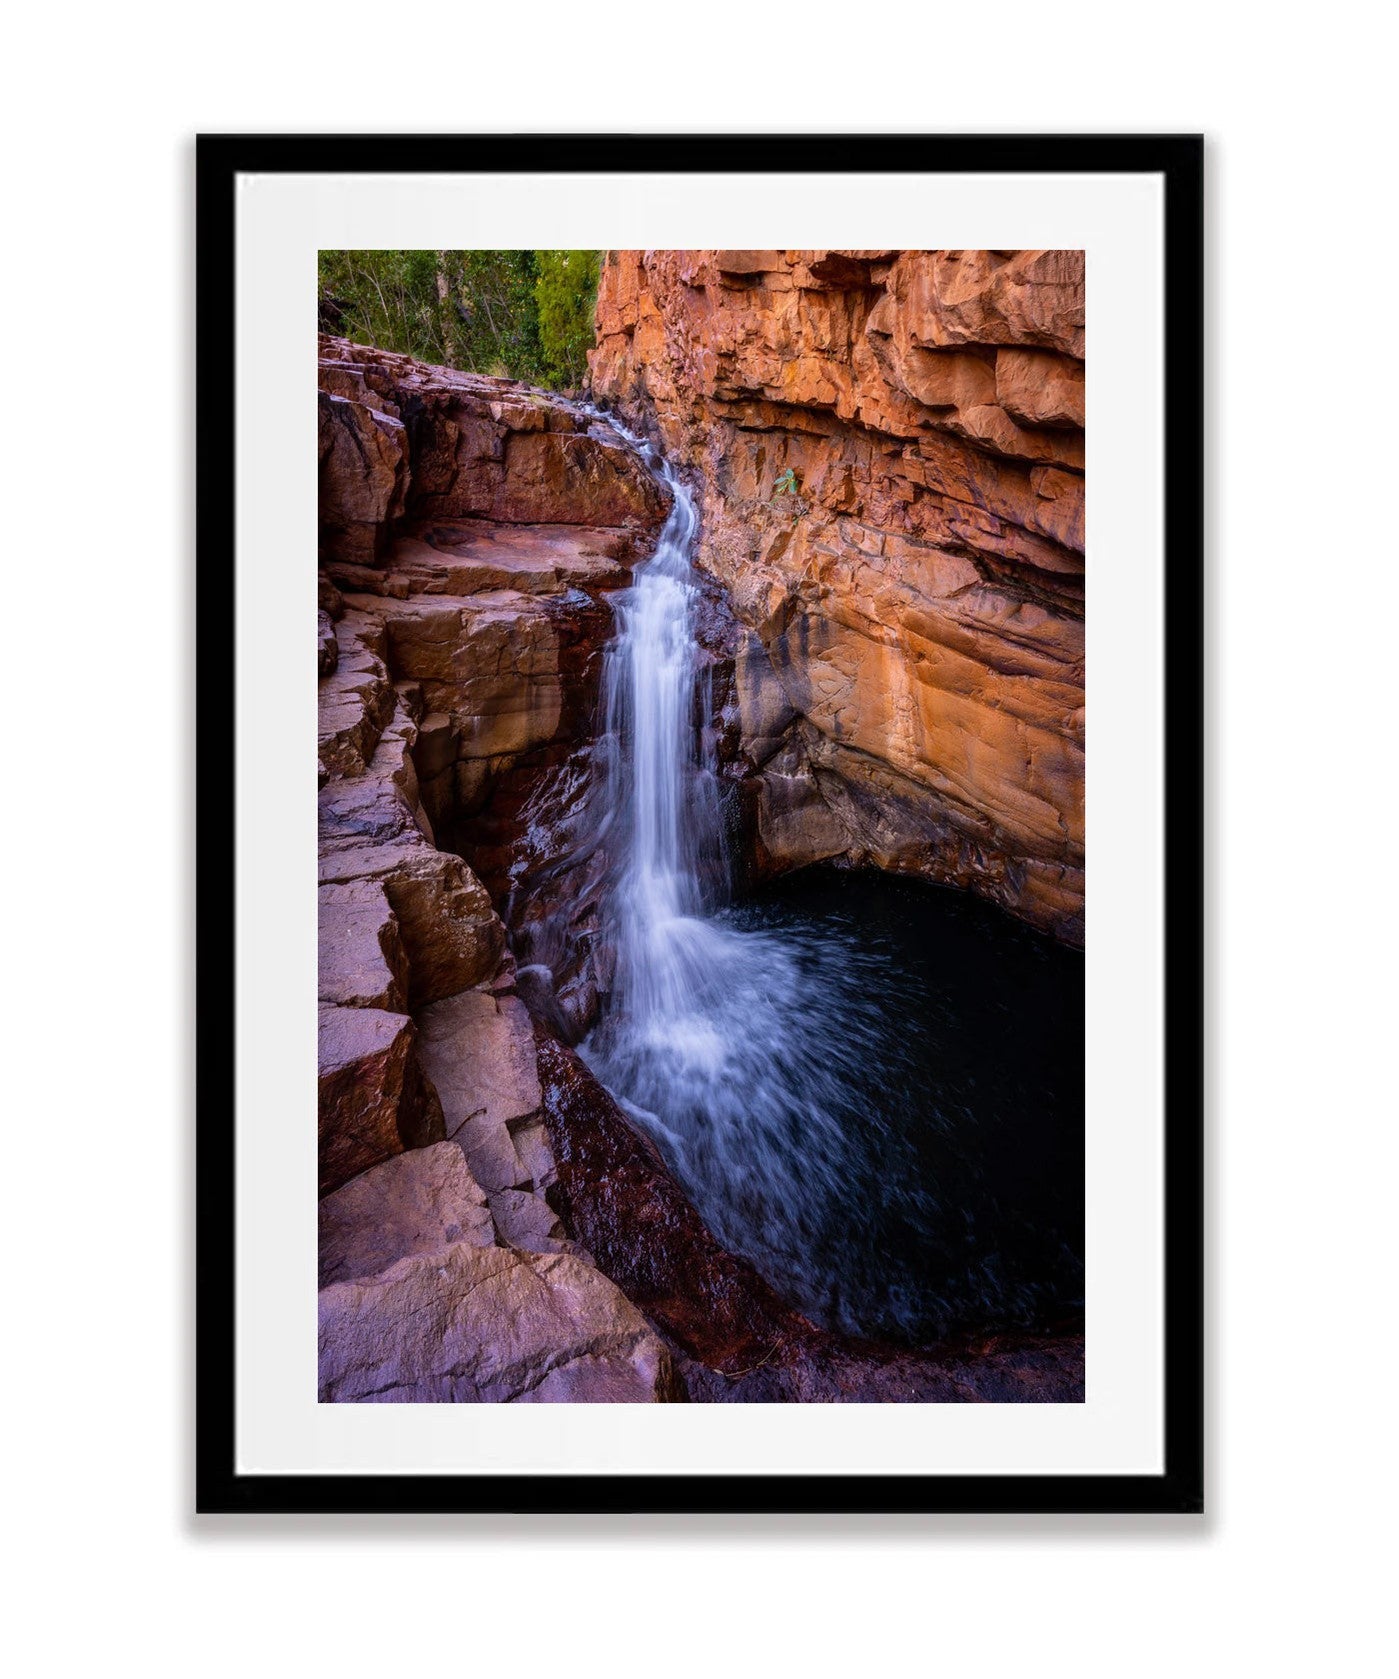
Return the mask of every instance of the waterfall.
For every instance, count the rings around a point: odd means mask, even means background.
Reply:
[[[883,969],[878,957],[785,930],[781,935],[748,927],[729,907],[709,687],[694,625],[701,594],[691,560],[699,522],[691,493],[669,464],[642,440],[617,427],[669,489],[673,504],[654,553],[614,601],[616,633],[604,656],[602,753],[611,869],[603,920],[616,965],[604,1016],[579,1051],[633,1120],[653,1138],[717,1235],[815,1315],[843,1318],[830,1299],[831,1280],[816,1256],[835,1209],[859,1178],[845,1098],[859,1083],[869,1042],[879,1032]],[[862,1146],[883,1121],[870,1113]]]
[[[714,734],[709,685],[696,680],[703,661],[692,623],[699,593],[690,558],[699,523],[692,496],[667,462],[626,433],[674,498],[654,553],[614,604],[618,630],[605,655],[603,682],[607,803],[617,860],[609,899],[616,965],[611,1005],[631,1036],[662,1058],[670,1051],[682,1061],[712,1050],[711,993],[725,956],[724,943],[706,918],[727,896],[717,783],[710,744]]]
[[[961,1118],[940,1108],[924,1045],[907,1025],[928,1007],[890,946],[844,909],[774,925],[760,907],[729,904],[707,666],[694,629],[701,596],[692,561],[699,523],[691,493],[667,462],[644,442],[616,426],[668,488],[673,504],[654,553],[613,601],[617,630],[605,654],[600,762],[608,872],[601,931],[616,964],[601,1018],[579,1051],[631,1119],[652,1138],[711,1229],[813,1319],[853,1332],[927,1338],[967,1315],[1014,1317],[1032,1308],[1031,1292],[1002,1273],[999,1252],[967,1240],[974,1195],[965,1165],[949,1142]]]

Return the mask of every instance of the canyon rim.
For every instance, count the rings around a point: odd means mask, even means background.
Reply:
[[[1083,1399],[1084,489],[1085,264],[1076,251],[627,251],[323,253],[318,350],[319,1394],[325,1402],[1063,1402]]]

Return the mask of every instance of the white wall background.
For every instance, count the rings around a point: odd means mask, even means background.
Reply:
[[[12,1406],[5,1491],[16,1605],[7,1625],[24,1673],[683,1673],[1294,1674],[1371,1672],[1381,1659],[1393,1477],[1394,948],[1394,239],[1390,70],[1375,9],[1346,0],[1319,11],[1185,0],[1154,10],[1107,4],[888,5],[858,10],[658,7],[291,6],[248,0],[236,7],[27,7],[10,26],[3,323],[6,623],[7,1279],[3,1333]],[[1205,130],[1210,137],[1212,890],[1211,1513],[1205,1520],[597,1521],[194,1522],[189,1513],[189,900],[190,134],[201,130],[749,130]]]

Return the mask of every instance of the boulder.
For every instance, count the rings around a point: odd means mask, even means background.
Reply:
[[[447,996],[494,973],[504,948],[504,929],[481,882],[459,858],[426,847],[405,849],[388,863],[383,879],[408,952],[410,1000],[412,1006]],[[375,866],[387,862],[381,852]]]
[[[319,1286],[378,1275],[403,1257],[421,1253],[436,1253],[459,1242],[491,1247],[497,1238],[492,1213],[457,1144],[447,1141],[410,1150],[365,1171],[322,1199],[319,1206]]]
[[[508,1188],[489,1197],[490,1214],[502,1244],[534,1252],[572,1252],[576,1250],[557,1214],[542,1195]]]
[[[416,1029],[409,1017],[382,1010],[321,1004],[319,1011],[318,1052],[320,1190],[323,1195],[391,1155],[443,1139],[443,1116],[434,1091],[423,1078],[415,1056]]]
[[[539,1115],[542,1100],[530,1016],[517,996],[498,996],[479,988],[437,1002],[418,1012],[422,1065],[441,1096],[445,1134],[458,1142],[477,1181],[489,1196],[504,1190],[542,1188],[552,1181],[553,1161]]]
[[[578,1258],[567,1254],[537,1255],[461,1242],[437,1253],[410,1255],[373,1278],[334,1283],[320,1295],[319,1398],[335,1402],[647,1402],[677,1397],[669,1352],[636,1308],[605,1277]]]
[[[407,965],[398,926],[381,881],[357,880],[320,887],[318,911],[319,1000],[346,1006],[402,1012],[407,1008]]]
[[[495,974],[504,945],[504,929],[483,886],[461,858],[438,850],[423,831],[427,819],[394,776],[394,757],[387,750],[375,756],[374,773],[352,779],[332,779],[319,791],[320,837],[319,877],[322,887],[377,883],[394,915],[405,959],[408,1000],[411,1007],[454,994]]]
[[[323,558],[365,563],[373,561],[381,544],[386,523],[403,512],[409,479],[406,431],[400,420],[379,409],[323,390],[319,393],[319,481],[321,516],[321,551]]]

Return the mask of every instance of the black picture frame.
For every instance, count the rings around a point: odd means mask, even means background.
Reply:
[[[197,786],[196,1510],[201,1513],[600,1513],[1200,1512],[1203,1508],[1203,137],[1171,134],[1016,136],[367,136],[205,135],[197,140],[196,528],[197,532]],[[1165,822],[1164,1470],[1160,1475],[506,1475],[432,1474],[240,1475],[235,1468],[235,1348],[234,863],[227,769],[235,727],[235,699],[228,681],[233,642],[235,418],[227,375],[235,342],[235,184],[241,173],[658,172],[765,172],[1153,173],[1164,182],[1166,663]]]

